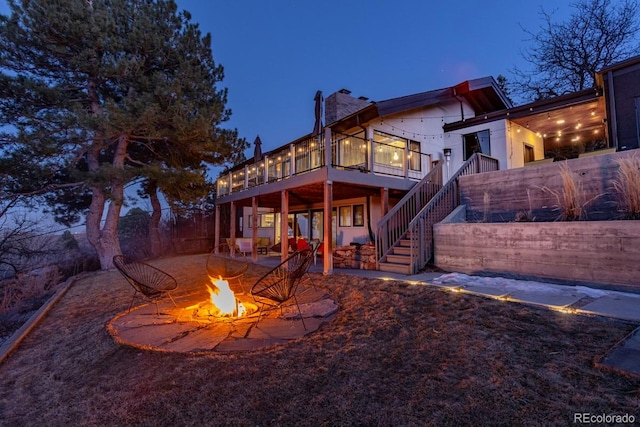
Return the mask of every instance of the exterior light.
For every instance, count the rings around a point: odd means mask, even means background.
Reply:
[[[451,148],[444,148],[443,151],[444,156],[446,161],[447,171],[447,180],[449,180],[451,176],[450,169],[450,161],[452,152]]]

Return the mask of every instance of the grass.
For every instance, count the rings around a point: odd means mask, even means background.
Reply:
[[[616,161],[619,167],[617,174],[617,178],[612,181],[614,189],[618,195],[619,203],[619,210],[623,212],[626,219],[640,219],[640,159],[634,154],[632,157],[617,159]]]
[[[312,275],[316,283],[331,292],[341,306],[336,318],[313,334],[289,344],[246,353],[224,354],[176,354],[139,350],[115,344],[104,327],[111,318],[128,307],[131,291],[116,271],[94,273],[80,279],[25,341],[0,367],[0,424],[7,425],[222,425],[245,426],[289,425],[303,426],[346,425],[571,425],[574,412],[640,415],[640,379],[597,368],[596,360],[637,326],[629,323],[596,317],[572,315],[468,295],[449,293],[432,287],[338,275],[330,276]],[[205,284],[205,255],[168,258],[153,263],[175,275],[184,290]],[[265,271],[261,266],[250,269],[247,283]]]

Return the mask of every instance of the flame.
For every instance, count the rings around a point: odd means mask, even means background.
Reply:
[[[207,287],[209,291],[212,304],[219,310],[220,314],[227,315],[233,314],[236,309],[236,299],[232,290],[230,289],[228,281],[223,280],[220,275],[218,280],[210,278],[215,289],[212,289],[208,284]]]

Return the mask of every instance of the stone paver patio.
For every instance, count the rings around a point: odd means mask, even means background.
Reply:
[[[175,297],[176,307],[168,299],[159,303],[159,316],[156,312],[156,304],[145,304],[119,314],[108,323],[108,331],[118,343],[135,347],[162,351],[185,352],[226,352],[254,350],[295,340],[315,331],[323,324],[333,320],[338,309],[336,302],[320,289],[313,287],[299,287],[297,297],[306,327],[305,331],[296,306],[288,305],[283,308],[282,315],[279,309],[265,310],[258,324],[259,305],[255,305],[251,296],[240,294],[235,297],[248,308],[249,314],[244,317],[222,317],[211,315],[208,292],[197,292]]]

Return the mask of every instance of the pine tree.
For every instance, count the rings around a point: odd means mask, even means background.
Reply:
[[[12,16],[0,16],[0,126],[12,126],[0,138],[0,170],[6,171],[5,190],[15,194],[44,193],[58,220],[68,224],[86,215],[88,240],[97,251],[103,269],[111,267],[113,255],[120,253],[117,229],[126,184],[137,182],[154,182],[157,189],[189,198],[197,196],[190,189],[203,185],[206,164],[221,164],[246,148],[246,141],[237,138],[237,131],[219,128],[231,115],[226,107],[227,91],[217,87],[224,77],[223,70],[212,58],[210,34],[203,35],[187,11],[179,12],[173,0],[69,0],[60,2],[8,0]]]

